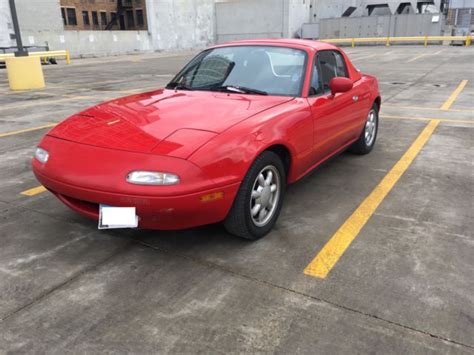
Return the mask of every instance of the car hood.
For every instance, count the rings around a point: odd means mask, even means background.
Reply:
[[[156,91],[134,95],[106,102],[85,110],[70,117],[58,125],[47,134],[51,136],[62,139],[95,146],[129,151],[170,155],[179,150],[174,156],[186,157],[214,136],[234,125],[262,111],[292,100],[292,97],[247,95],[197,91],[179,91],[163,89]],[[171,137],[171,143],[165,141]]]

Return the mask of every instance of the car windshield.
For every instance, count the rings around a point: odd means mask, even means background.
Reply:
[[[196,57],[168,84],[167,88],[172,89],[218,91],[265,95],[300,96],[304,77],[306,58],[306,54],[303,50],[273,46],[231,46],[212,49],[203,52]]]

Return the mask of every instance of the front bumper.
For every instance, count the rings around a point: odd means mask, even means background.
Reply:
[[[154,229],[169,230],[182,229],[219,222],[225,219],[239,188],[239,183],[191,194],[176,196],[142,196],[114,193],[88,189],[63,183],[50,178],[35,171],[36,178],[60,200],[70,208],[84,216],[95,220],[99,219],[99,204],[121,207],[136,207],[136,212],[139,218],[139,229]],[[223,197],[209,201],[202,197],[208,195]]]
[[[99,214],[99,204],[121,207],[136,207],[136,212],[139,218],[139,228],[148,229],[161,229],[166,230],[187,228],[222,221],[226,216],[238,191],[240,183],[233,182],[217,184],[206,176],[199,167],[183,159],[113,150],[85,145],[46,136],[38,146],[49,151],[49,160],[43,165],[33,157],[32,164],[34,173],[40,182],[70,208],[87,217],[98,220]],[[132,170],[161,170],[178,174],[181,179],[181,184],[166,186],[146,186],[127,183],[126,176]]]

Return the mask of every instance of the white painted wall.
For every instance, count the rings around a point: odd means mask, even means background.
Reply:
[[[0,47],[8,47],[14,44],[10,38],[10,34],[14,32],[10,13],[10,9],[8,0],[0,0]]]
[[[15,0],[19,24],[22,31],[34,31],[38,30],[45,31],[59,31],[63,30],[63,22],[60,9],[60,0]]]
[[[218,1],[216,4],[216,16],[217,42],[220,43],[232,40],[255,38],[272,38],[285,37],[287,34],[287,15],[288,11],[286,1],[288,0],[261,0],[257,1],[251,0],[242,0],[238,1]]]
[[[215,0],[146,0],[149,31],[151,35],[154,50],[165,50],[201,47],[207,46],[215,41]]]
[[[68,49],[72,57],[94,57],[109,56],[125,54],[149,52],[153,50],[151,38],[147,31],[45,31],[22,31],[24,43],[33,38],[37,46],[48,44],[51,50],[55,50]]]
[[[302,24],[305,23],[310,22],[310,0],[288,0],[288,30],[287,37],[293,37],[300,36]]]

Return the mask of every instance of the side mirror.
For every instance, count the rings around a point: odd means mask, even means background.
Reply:
[[[353,85],[352,81],[348,78],[344,77],[335,77],[330,80],[329,85],[331,92],[332,96],[338,93],[341,93],[346,92],[352,89]]]

